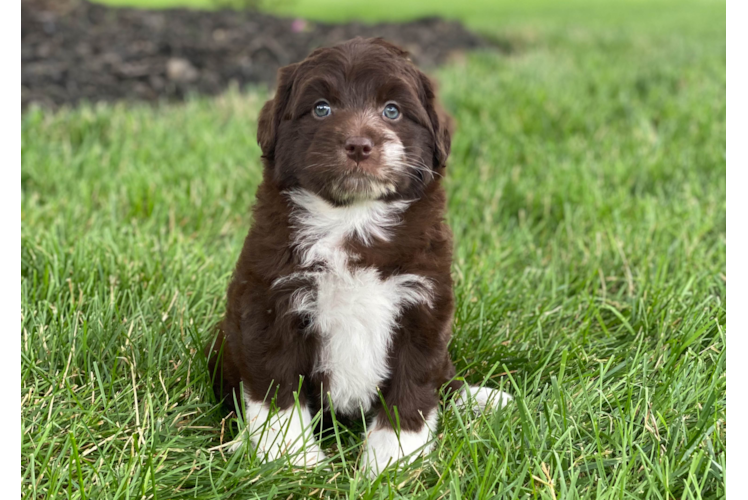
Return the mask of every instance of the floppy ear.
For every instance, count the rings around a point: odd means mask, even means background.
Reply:
[[[434,149],[433,168],[437,171],[446,167],[447,159],[450,153],[451,145],[451,137],[453,129],[453,120],[442,108],[436,98],[436,89],[434,83],[423,73],[419,71],[419,75],[423,91],[421,98],[425,109],[431,122],[432,131],[434,142]]]
[[[261,148],[265,161],[272,163],[274,160],[275,148],[277,139],[278,129],[283,118],[286,113],[287,105],[291,95],[293,81],[298,64],[292,64],[279,68],[277,75],[277,85],[274,97],[265,103],[259,115],[257,135],[257,141]]]

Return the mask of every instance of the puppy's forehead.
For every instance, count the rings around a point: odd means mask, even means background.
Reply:
[[[417,71],[408,60],[380,46],[366,43],[353,43],[317,50],[300,64],[297,75],[297,90],[300,94],[315,93],[348,104],[362,104],[390,98],[390,94],[403,94],[414,98],[418,92]]]
[[[355,39],[332,47],[318,49],[313,52],[301,63],[301,67],[308,70],[321,69],[333,70],[342,67],[349,71],[355,69],[361,71],[374,71],[388,66],[399,69],[413,65],[404,55],[404,52],[396,53],[382,45],[361,39]]]

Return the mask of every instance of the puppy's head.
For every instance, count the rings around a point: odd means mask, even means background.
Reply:
[[[428,184],[443,173],[450,150],[450,120],[438,107],[433,83],[407,59],[405,51],[383,40],[357,38],[333,47],[315,50],[305,61],[279,69],[276,96],[266,103],[260,114],[258,136],[265,164],[281,189],[300,188],[311,190],[334,204],[346,204],[357,200],[418,198]]]

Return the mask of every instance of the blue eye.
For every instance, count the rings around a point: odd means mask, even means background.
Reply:
[[[331,114],[331,108],[329,104],[325,101],[319,101],[314,105],[313,112],[314,115],[319,118],[323,118]]]
[[[384,109],[383,114],[386,118],[393,120],[397,119],[400,115],[400,110],[396,105],[392,104],[387,104]]]

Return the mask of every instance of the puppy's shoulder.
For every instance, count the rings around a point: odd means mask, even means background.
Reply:
[[[435,182],[429,186],[422,197],[411,205],[404,215],[403,222],[400,232],[402,237],[406,239],[416,238],[421,244],[430,246],[436,243],[441,243],[451,247],[452,241],[452,234],[446,220],[447,204],[446,192],[440,183]]]
[[[265,179],[258,188],[255,203],[252,210],[252,223],[248,234],[244,242],[241,254],[237,263],[236,278],[244,280],[249,274],[268,282],[280,275],[286,274],[293,265],[290,247],[289,207],[282,193],[273,183]]]

